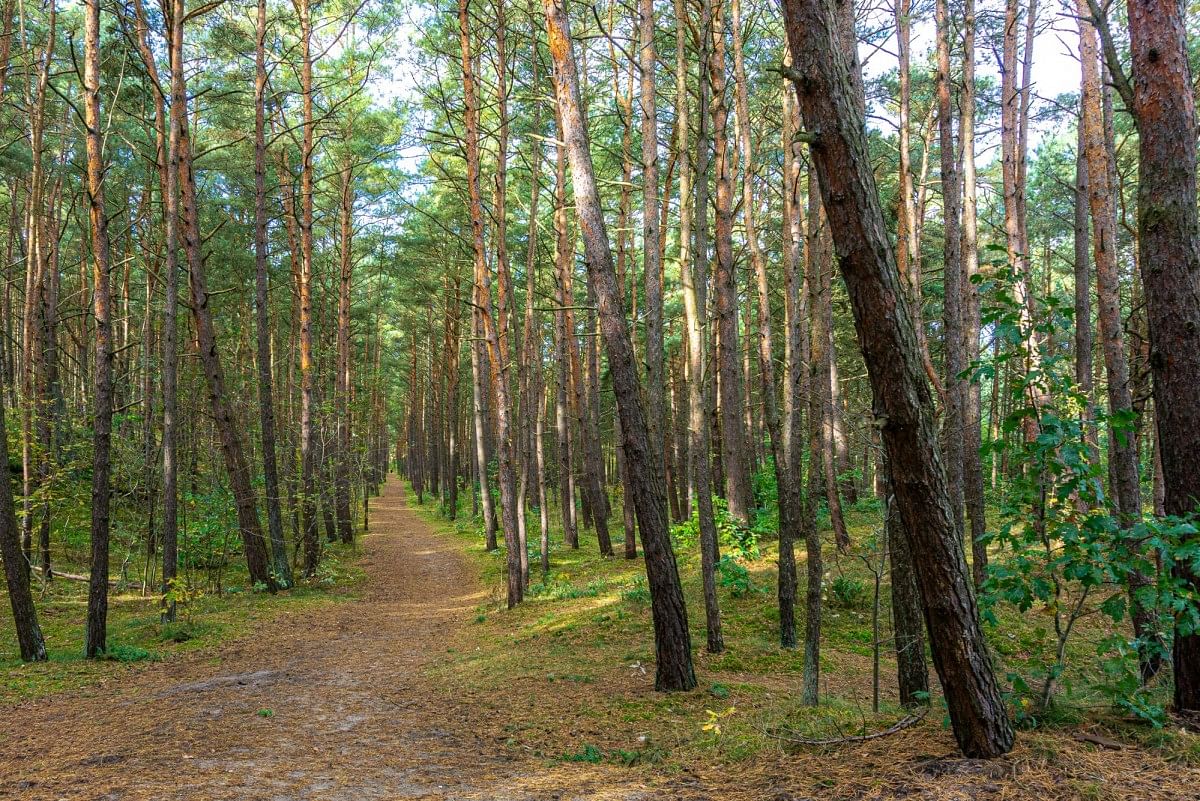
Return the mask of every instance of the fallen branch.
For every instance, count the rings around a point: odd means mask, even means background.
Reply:
[[[89,576],[63,572],[51,569],[50,578],[58,578],[87,583],[91,581]],[[31,567],[35,572],[44,576],[45,572],[44,568],[38,564]],[[117,586],[118,582],[116,579],[110,577],[108,581],[110,586]]]
[[[810,746],[826,746],[859,743],[877,739],[892,735],[904,730],[922,721],[928,712],[929,707],[923,707],[919,714],[909,714],[888,728],[883,730],[861,735],[853,735],[827,739],[814,739],[786,736],[762,729],[763,734],[774,739],[791,743]]]
[[[1088,732],[1079,732],[1074,735],[1075,740],[1086,743],[1093,744],[1105,749],[1112,750],[1121,750],[1125,747],[1122,743]]]

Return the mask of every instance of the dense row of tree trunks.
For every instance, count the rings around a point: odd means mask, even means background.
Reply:
[[[193,24],[208,8],[186,10],[180,21],[169,3],[163,16],[163,30],[154,32],[141,1],[114,10],[114,30],[106,30],[101,10],[96,91],[104,95],[110,77],[122,88],[137,85],[138,92],[113,94],[114,107],[98,115],[100,176],[119,172],[128,190],[108,212],[112,232],[107,269],[97,267],[98,252],[84,211],[93,197],[85,172],[68,169],[74,153],[86,167],[86,134],[86,85],[78,103],[53,66],[64,54],[56,4],[20,11],[23,97],[21,102],[33,176],[10,185],[9,263],[22,263],[26,288],[7,270],[2,302],[7,344],[0,356],[11,400],[20,409],[25,491],[23,562],[36,565],[44,581],[50,581],[51,508],[74,473],[80,453],[75,422],[114,410],[107,461],[119,460],[133,446],[142,460],[131,472],[110,463],[108,504],[136,498],[146,561],[142,577],[144,592],[160,578],[154,562],[162,547],[165,618],[171,615],[170,589],[176,573],[178,424],[178,350],[190,351],[176,342],[178,242],[168,231],[186,223],[179,185],[169,186],[173,153],[191,163],[190,145],[172,144],[167,117],[167,73],[160,78],[156,56],[173,57],[176,24]],[[260,384],[247,366],[255,349],[250,330],[265,302],[253,292],[234,305],[237,312],[252,311],[236,342],[237,370],[230,373],[230,393]],[[262,458],[272,539],[256,538],[274,546],[269,571],[277,576],[288,570],[278,504],[278,465],[272,466],[268,444]],[[140,98],[148,136],[139,141],[111,133],[130,97]],[[246,110],[265,113],[266,91],[263,45],[265,20],[247,19],[256,38],[256,93]],[[252,443],[243,450],[245,481],[230,479],[243,530],[257,450]],[[6,85],[17,5],[8,3],[0,36],[0,86]],[[265,226],[251,225],[250,203],[231,208],[227,222],[245,223],[246,243],[265,246]],[[135,57],[111,77],[103,48],[124,41]],[[207,461],[196,453],[209,428],[205,422],[184,441],[192,469]],[[257,360],[267,380],[273,379],[271,363],[285,365],[290,360],[273,358],[269,331]],[[250,406],[227,399],[227,408],[244,428],[249,421]],[[163,486],[156,469],[160,412],[163,432]],[[112,392],[97,409],[95,388],[106,376]],[[116,135],[122,142],[119,159],[106,153]],[[109,326],[96,325],[97,302],[104,307]],[[197,213],[196,239],[201,245],[217,231],[201,232]],[[112,358],[96,360],[97,339]],[[192,414],[208,415],[194,407],[184,410],[184,427]],[[101,436],[105,427],[84,426],[89,436]],[[174,102],[185,125],[189,122],[186,106]],[[159,503],[163,503],[164,531],[159,532]],[[99,484],[106,479],[102,470],[89,474]],[[252,543],[246,555],[252,561],[260,548]],[[73,110],[85,124],[75,132]],[[261,119],[255,139],[265,145]],[[293,214],[284,214],[290,240]],[[270,425],[261,422],[262,434],[271,439]],[[64,273],[59,262],[79,268]],[[247,179],[245,197],[250,200],[252,185]],[[103,503],[92,511],[103,517]],[[59,252],[69,242],[74,252]]]
[[[271,554],[271,569],[281,587],[291,586],[292,578],[284,537],[277,462],[271,348],[271,333],[268,309],[268,233],[266,175],[266,137],[265,113],[267,85],[265,46],[267,31],[267,12],[265,0],[259,0],[256,11],[254,180],[255,194],[254,220],[255,264],[255,309],[260,429],[268,525]]]
[[[459,29],[465,102],[465,136],[474,259],[474,283],[472,295],[475,319],[486,348],[492,381],[492,391],[496,401],[494,410],[496,425],[498,480],[501,496],[502,529],[507,557],[507,602],[510,608],[522,600],[524,591],[518,535],[516,484],[510,414],[512,410],[507,373],[507,359],[501,334],[501,326],[496,321],[488,272],[480,182],[479,130],[479,110],[471,47],[469,0],[459,0]]]

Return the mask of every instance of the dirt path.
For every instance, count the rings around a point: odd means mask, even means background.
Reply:
[[[593,766],[553,765],[512,756],[501,743],[486,741],[472,732],[472,710],[449,703],[422,678],[421,670],[450,634],[466,621],[483,596],[476,579],[452,541],[436,536],[405,504],[399,481],[393,479],[373,505],[371,533],[363,539],[368,580],[363,598],[314,612],[283,614],[250,638],[212,652],[157,665],[106,686],[0,710],[0,799],[214,799],[339,799],[636,799],[652,797],[647,788],[627,783],[634,777]]]

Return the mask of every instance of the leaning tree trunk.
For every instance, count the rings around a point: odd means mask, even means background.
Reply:
[[[687,615],[678,570],[670,542],[665,486],[660,463],[654,459],[638,377],[638,368],[623,310],[591,156],[586,125],[581,106],[578,77],[564,0],[544,0],[548,43],[555,70],[555,92],[562,123],[564,145],[571,164],[576,209],[583,235],[586,257],[599,308],[599,317],[622,426],[626,462],[629,467],[650,591],[656,643],[656,690],[688,690],[697,686],[691,656]]]
[[[182,0],[173,0],[171,63],[172,124],[175,128],[176,151],[171,155],[178,163],[182,241],[188,264],[192,312],[201,365],[207,381],[210,405],[234,500],[239,528],[251,581],[274,591],[278,584],[271,570],[248,465],[233,408],[230,403],[223,369],[218,350],[204,271],[196,183],[192,167],[191,142],[186,111],[187,95],[183,65],[183,42],[185,13]]]
[[[908,535],[899,514],[890,479],[886,478],[888,469],[885,456],[882,471],[885,476],[885,519],[887,548],[891,569],[891,593],[895,652],[896,656],[898,692],[901,704],[909,707],[928,703],[929,682],[921,615],[921,602]]]
[[[21,659],[25,661],[44,661],[47,657],[44,639],[39,626],[30,586],[30,579],[25,556],[21,549],[20,536],[9,471],[5,469],[0,477],[0,557],[3,561],[10,604],[13,614]],[[4,419],[3,393],[0,391],[0,453],[7,455],[7,431]]]
[[[972,757],[996,757],[1011,749],[1014,738],[978,619],[976,604],[937,447],[932,395],[923,374],[918,340],[900,282],[868,156],[861,90],[855,83],[839,38],[839,23],[832,8],[822,0],[784,0],[787,37],[796,67],[791,72],[812,143],[812,155],[873,389],[897,504],[909,538],[935,663],[957,741],[965,754]]]

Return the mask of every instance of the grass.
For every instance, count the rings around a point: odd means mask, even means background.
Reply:
[[[540,576],[536,554],[530,554],[533,579],[524,605],[505,609],[504,552],[488,552],[470,514],[450,523],[430,501],[416,509],[443,536],[454,538],[478,571],[485,598],[447,637],[427,675],[430,691],[444,694],[448,710],[462,704],[477,736],[552,765],[586,764],[645,773],[647,781],[706,781],[730,800],[769,797],[762,790],[786,777],[797,793],[823,797],[883,797],[883,788],[904,788],[908,795],[929,798],[990,797],[986,788],[1000,779],[1018,779],[1025,797],[1072,798],[1190,797],[1163,793],[1200,782],[1200,738],[1174,727],[1156,729],[1113,712],[1103,699],[1082,689],[1096,678],[1095,646],[1111,632],[1098,614],[1086,617],[1070,647],[1061,705],[1035,729],[1020,733],[1017,748],[1007,759],[984,766],[958,759],[939,705],[908,733],[839,751],[795,746],[771,734],[820,739],[883,729],[905,713],[896,704],[886,581],[883,588],[882,705],[878,715],[871,712],[873,579],[867,567],[880,512],[867,503],[847,510],[854,549],[838,555],[826,528],[821,704],[812,708],[799,703],[803,655],[777,647],[775,548],[764,541],[760,554],[738,563],[745,573],[719,587],[726,651],[706,652],[698,554],[693,545],[677,548],[699,683],[692,692],[664,694],[653,691],[654,651],[649,599],[642,560],[601,559],[593,533],[581,528],[579,549],[565,548],[554,511],[549,575]],[[37,606],[52,658],[46,664],[20,664],[9,617],[0,615],[0,705],[89,687],[155,662],[213,650],[223,642],[248,635],[280,613],[355,598],[363,573],[352,564],[356,551],[333,544],[316,579],[273,597],[249,588],[238,553],[226,549],[220,590],[192,596],[175,624],[159,623],[158,600],[128,578],[111,593],[107,659],[84,661],[81,652],[87,585],[59,579],[43,590]],[[1002,608],[989,636],[1005,687],[1007,671],[1027,669],[1051,636],[1047,610]],[[1084,730],[1125,743],[1125,750],[1109,752],[1075,739]],[[133,542],[114,550],[114,576],[125,576]],[[65,547],[59,567],[79,573],[82,554]],[[618,497],[613,516],[614,551],[623,555]],[[530,515],[529,531],[537,532],[537,515]]]
[[[939,704],[913,732],[860,747],[881,754],[877,769],[860,766],[853,778],[837,760],[807,758],[769,733],[784,730],[805,738],[832,738],[885,728],[904,714],[896,701],[894,661],[890,650],[890,592],[885,579],[882,591],[881,710],[871,713],[873,578],[866,566],[872,538],[880,526],[880,512],[869,503],[846,510],[855,551],[838,554],[826,529],[820,706],[807,708],[799,702],[803,654],[777,647],[776,551],[772,542],[763,543],[761,556],[744,562],[753,591],[719,588],[726,651],[707,654],[698,552],[677,548],[700,687],[689,693],[664,694],[653,692],[654,651],[649,601],[642,560],[623,560],[619,506],[610,517],[617,559],[600,558],[593,533],[580,527],[580,549],[565,548],[553,510],[549,576],[539,576],[537,553],[530,553],[532,581],[525,603],[512,610],[504,609],[504,550],[488,553],[469,511],[453,523],[429,500],[419,513],[443,534],[457,538],[477,568],[488,598],[432,671],[436,684],[494,707],[494,736],[514,748],[552,762],[585,761],[627,766],[654,764],[656,774],[679,775],[704,768],[750,776],[772,764],[791,775],[803,775],[799,761],[812,770],[803,782],[810,793],[870,780],[887,781],[897,766],[956,750]],[[1200,765],[1200,740],[1193,735],[1134,722],[1078,689],[1096,677],[1095,645],[1111,632],[1099,614],[1086,619],[1072,643],[1061,708],[1079,711],[1041,722],[1041,730],[1021,733],[1017,753],[1037,763],[1049,788],[1068,781],[1090,789],[1096,782],[1074,775],[1093,762],[1072,733],[1084,725],[1135,746],[1128,759],[1108,758],[1105,770],[1145,763]],[[1050,636],[1044,610],[1003,609],[990,636],[1001,670],[1024,669]],[[1128,787],[1100,782],[1103,798],[1130,797]],[[531,550],[536,549],[537,515],[530,514]],[[804,581],[804,548],[798,548],[799,574]]]
[[[429,504],[420,511],[431,524],[460,539],[478,567],[489,595],[469,631],[472,647],[460,646],[439,668],[445,681],[464,682],[484,694],[498,693],[514,682],[562,686],[566,677],[577,677],[573,683],[599,686],[608,690],[627,685],[626,691],[589,693],[585,716],[599,723],[673,720],[671,750],[678,755],[715,750],[748,759],[764,743],[761,701],[770,696],[774,709],[799,681],[803,670],[802,654],[775,648],[777,615],[773,602],[774,554],[771,548],[746,565],[753,585],[764,592],[739,593],[727,587],[720,592],[726,651],[718,656],[701,651],[705,638],[697,553],[678,554],[689,607],[691,633],[702,691],[690,694],[666,695],[643,691],[652,675],[654,659],[649,600],[642,560],[601,559],[592,532],[581,529],[580,549],[565,548],[557,531],[552,532],[551,572],[545,579],[537,576],[537,559],[531,559],[534,576],[525,604],[512,611],[501,610],[505,565],[502,551],[487,553],[471,522],[449,523]],[[870,639],[862,640],[863,626],[869,625],[869,609],[838,608],[827,611],[823,662],[828,690],[848,698],[847,705],[871,719],[869,691],[853,696],[870,674]],[[705,733],[706,709],[717,701],[736,709],[718,739]],[[601,724],[596,733],[606,752],[639,745],[618,739]],[[537,750],[548,756],[580,747],[579,743],[546,743]],[[624,553],[617,512],[614,550]]]
[[[353,598],[364,574],[354,563],[358,552],[340,544],[326,545],[318,577],[272,596],[249,588],[244,565],[238,553],[229,553],[219,592],[191,593],[187,605],[180,604],[176,623],[160,623],[158,595],[142,593],[140,581],[119,584],[109,590],[108,651],[102,660],[83,659],[83,636],[87,597],[87,583],[59,578],[45,587],[34,585],[39,623],[45,636],[49,659],[43,663],[28,664],[20,662],[11,615],[0,615],[0,705],[35,699],[65,691],[80,690],[139,668],[140,664],[171,659],[187,653],[209,651],[224,642],[251,635],[255,628],[283,612]],[[86,572],[86,568],[62,559],[58,568],[67,572]],[[122,575],[116,563],[112,575]]]

